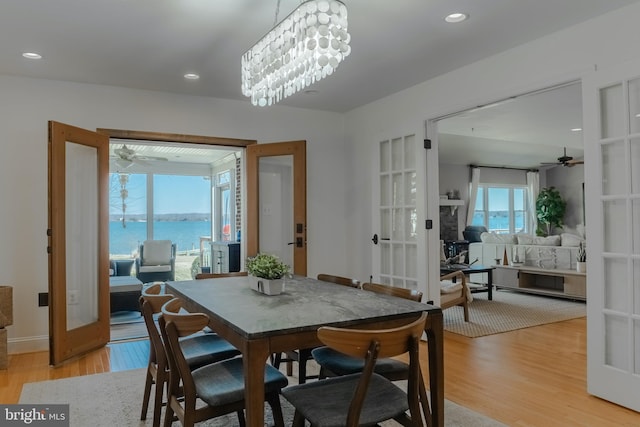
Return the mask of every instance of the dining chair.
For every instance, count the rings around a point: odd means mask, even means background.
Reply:
[[[245,426],[244,413],[244,381],[242,357],[233,358],[206,365],[192,371],[185,356],[181,339],[186,336],[202,331],[209,322],[208,315],[201,313],[186,313],[180,311],[182,304],[179,299],[173,299],[162,305],[162,313],[158,319],[167,350],[167,354],[170,368],[167,405],[164,426],[170,427],[175,414],[184,427],[192,427],[194,423],[234,412],[236,412],[241,426]],[[270,365],[265,365],[264,384],[265,401],[270,405],[276,427],[285,427],[279,397],[280,392],[288,383],[287,377]],[[200,401],[207,405],[195,404]]]
[[[313,349],[311,353],[316,362],[320,365],[320,371],[319,378],[323,379],[329,376],[342,376],[361,372],[364,367],[363,360],[349,356],[327,346],[322,346]],[[381,358],[376,361],[374,371],[392,381],[404,380],[408,378],[409,372],[409,367],[405,362],[390,358]],[[362,289],[373,292],[402,298],[418,302],[421,301],[423,294],[419,291],[405,288],[401,288],[388,285],[367,282],[362,284]]]
[[[285,352],[283,358],[283,353],[276,353],[271,355],[271,362],[274,367],[278,368],[282,362],[286,362],[286,371],[288,376],[292,376],[293,370],[293,362],[298,362],[298,380],[300,384],[305,383],[307,379],[320,377],[317,375],[307,376],[307,362],[313,358],[312,353],[313,348],[305,348],[303,349],[293,350]],[[331,283],[355,288],[359,288],[359,281],[350,278],[322,273],[317,275],[318,280]]]
[[[370,426],[392,418],[404,426],[418,426],[431,425],[431,415],[426,397],[419,390],[424,389],[419,362],[419,342],[424,330],[427,314],[423,313],[420,318],[403,326],[381,330],[368,330],[322,327],[318,329],[318,339],[328,347],[363,361],[363,372],[288,387],[282,390],[282,394],[295,408],[293,427],[303,427],[306,419],[312,426],[335,427],[353,427],[363,425]],[[376,360],[405,354],[409,354],[409,372],[406,392],[375,371]]]
[[[160,425],[161,409],[163,405],[164,390],[169,378],[169,367],[166,354],[165,346],[162,340],[160,331],[155,318],[165,303],[175,298],[172,294],[162,294],[161,284],[155,284],[143,290],[140,300],[141,310],[149,336],[150,348],[141,415],[141,420],[146,420],[152,387],[155,384],[153,426],[156,427]],[[204,365],[236,356],[241,353],[227,341],[215,335],[195,335],[181,340],[181,345],[190,369],[195,369]]]
[[[464,321],[469,323],[469,303],[472,299],[471,293],[468,287],[466,276],[462,271],[455,271],[440,277],[440,306],[442,310],[452,307],[457,306],[463,307]]]

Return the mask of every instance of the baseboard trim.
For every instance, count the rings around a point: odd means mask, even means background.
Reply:
[[[49,350],[49,336],[48,335],[44,336],[38,336],[17,338],[9,339],[7,345],[8,354],[15,354],[36,352]]]

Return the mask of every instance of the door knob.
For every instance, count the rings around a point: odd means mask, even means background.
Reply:
[[[374,234],[372,240],[373,243],[377,245],[378,243],[378,235],[376,234]]]

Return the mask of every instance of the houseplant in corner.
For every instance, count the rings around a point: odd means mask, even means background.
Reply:
[[[562,228],[566,207],[566,201],[564,201],[558,190],[553,187],[541,189],[536,200],[536,214],[538,222],[538,227],[535,233],[539,236],[549,236],[552,232],[554,228]]]
[[[253,277],[252,284],[252,289],[267,295],[276,295],[282,293],[284,289],[284,276],[289,273],[289,267],[280,260],[276,255],[260,253],[255,256],[247,258],[246,265],[248,274]]]
[[[576,257],[576,268],[577,272],[584,273],[586,273],[586,250],[582,241],[579,245],[578,251]]]

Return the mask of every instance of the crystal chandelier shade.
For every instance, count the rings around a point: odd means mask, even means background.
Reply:
[[[250,97],[253,105],[265,106],[274,104],[333,73],[340,63],[350,52],[348,27],[346,6],[342,2],[335,0],[311,0],[303,3],[244,54],[242,58],[242,91],[245,96]]]

